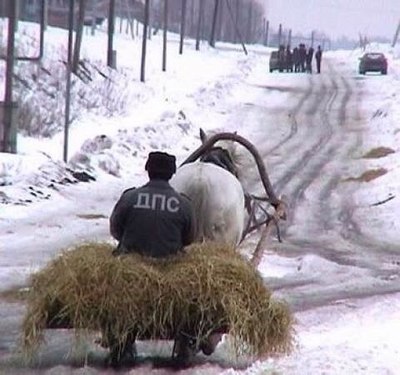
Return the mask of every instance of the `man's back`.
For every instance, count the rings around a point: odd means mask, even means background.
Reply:
[[[159,180],[152,180],[144,186],[136,189],[130,189],[124,192],[114,209],[110,221],[110,229],[113,236],[120,241],[119,248],[121,253],[137,252],[147,256],[158,257],[164,257],[176,253],[192,241],[193,231],[193,213],[189,200],[178,193],[171,187],[167,181]]]

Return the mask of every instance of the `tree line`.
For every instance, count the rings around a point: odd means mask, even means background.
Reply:
[[[239,42],[239,38],[246,43],[256,43],[262,41],[265,27],[264,10],[259,0],[74,0],[75,15],[77,28],[91,16],[97,16],[109,18],[109,10],[112,6],[115,10],[115,16],[122,18],[133,18],[143,24],[145,17],[145,9],[148,5],[150,26],[154,32],[161,30],[166,19],[168,24],[168,31],[180,33],[184,22],[186,36],[190,38],[199,37],[204,40],[209,40],[213,31],[215,40],[235,43]],[[72,0],[20,0],[18,4],[20,16],[32,13],[32,9],[40,7],[43,2],[49,11],[60,12],[64,8],[65,20]],[[0,6],[0,13],[4,15],[8,14],[8,1],[1,1]]]
[[[264,40],[265,26],[264,11],[262,6],[255,0],[146,0],[142,2],[131,0],[109,0],[107,12],[108,24],[108,53],[107,62],[109,66],[113,66],[112,56],[113,48],[113,37],[115,25],[115,17],[124,18],[134,18],[143,24],[143,28],[142,71],[141,77],[144,81],[144,71],[147,37],[151,29],[154,34],[163,29],[164,43],[166,39],[166,32],[171,31],[180,34],[180,53],[183,53],[183,42],[185,37],[196,39],[196,49],[199,49],[201,40],[208,40],[209,44],[214,48],[217,41],[241,43],[246,53],[245,43],[255,43]],[[76,0],[77,9],[77,16],[75,22],[76,36],[73,57],[73,71],[76,72],[78,66],[82,36],[88,8],[92,0]],[[166,51],[164,52],[163,70],[165,70]]]
[[[255,0],[156,0],[150,1],[151,3],[151,10],[153,17],[153,25],[156,29],[160,28],[163,23],[165,7],[165,2],[168,2],[168,29],[173,32],[180,33],[183,23],[185,23],[185,36],[195,39],[199,37],[204,40],[210,40],[237,43],[241,41],[247,43],[256,43],[263,40],[264,24],[264,10],[261,4]]]

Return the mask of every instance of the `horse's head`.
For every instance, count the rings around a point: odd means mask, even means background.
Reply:
[[[225,169],[231,173],[241,181],[242,170],[244,166],[245,158],[249,155],[245,155],[246,150],[239,148],[237,143],[229,140],[220,140],[213,146],[202,154],[199,160],[203,162],[209,162],[221,167]],[[215,134],[213,132],[209,135],[205,133],[203,129],[200,129],[200,138],[203,145],[208,142],[208,140]],[[232,133],[236,135],[236,132]]]
[[[216,165],[225,169],[231,173],[236,177],[238,177],[238,171],[234,163],[228,150],[218,146],[213,147],[203,155],[200,157],[200,161],[212,163]]]
[[[184,163],[192,162],[208,152],[214,147],[219,146],[227,150],[232,161],[237,171],[236,175],[242,186],[245,191],[250,192],[253,188],[254,183],[247,184],[247,181],[254,181],[254,175],[255,169],[253,163],[255,162],[260,179],[268,198],[268,200],[275,208],[282,202],[277,197],[270,181],[268,175],[263,159],[253,144],[236,133],[217,133],[208,137],[201,128],[200,135],[203,144],[194,152],[188,157]],[[250,154],[252,157],[251,161],[249,158]]]

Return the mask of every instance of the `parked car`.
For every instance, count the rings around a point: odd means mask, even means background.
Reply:
[[[269,69],[271,73],[275,70],[279,70],[279,51],[272,51],[270,55],[269,65]]]
[[[384,75],[386,75],[388,66],[387,59],[383,53],[374,52],[366,53],[360,58],[359,67],[359,74],[366,74],[366,72],[379,72]]]

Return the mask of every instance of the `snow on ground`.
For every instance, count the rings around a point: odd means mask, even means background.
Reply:
[[[72,176],[62,161],[63,135],[61,131],[50,139],[18,137],[18,155],[0,154],[0,248],[0,291],[17,284],[23,284],[29,274],[43,265],[64,247],[85,239],[108,239],[108,216],[122,189],[144,183],[143,167],[148,151],[161,149],[174,153],[181,162],[199,143],[198,128],[212,129],[221,127],[222,115],[235,100],[253,100],[254,91],[249,91],[244,84],[249,80],[279,87],[282,77],[267,74],[269,48],[253,47],[247,57],[238,47],[211,49],[203,44],[200,52],[194,50],[193,43],[185,44],[184,55],[179,55],[177,37],[170,36],[167,73],[161,72],[161,40],[155,36],[149,44],[146,83],[139,82],[140,41],[122,35],[116,41],[118,67],[126,69],[124,78],[128,77],[126,89],[131,101],[127,113],[112,117],[105,117],[86,111],[72,124],[70,131],[70,167],[90,171],[97,182],[72,184],[64,181]],[[248,370],[224,370],[225,374],[264,374],[270,372],[282,374],[398,374],[400,367],[400,295],[373,297],[354,302],[340,301],[336,305],[297,313],[298,348],[291,356],[255,362]],[[380,178],[361,186],[356,198],[359,206],[355,216],[370,224],[371,232],[382,234],[382,239],[400,243],[400,200],[398,194],[400,186],[399,149],[400,125],[400,68],[399,53],[386,46],[373,46],[384,50],[389,58],[389,79],[382,80],[375,76],[363,82],[370,92],[363,105],[370,125],[363,139],[365,152],[377,147],[389,147],[395,152],[383,158],[363,160],[368,168],[386,168],[388,172]],[[272,254],[260,264],[260,271],[267,276],[286,277],[299,268],[299,261]],[[301,272],[312,274],[322,269],[333,283],[340,275],[334,264],[315,257],[305,257],[301,264]],[[106,35],[98,31],[95,36],[85,35],[83,55],[105,62]],[[349,65],[349,74],[356,75],[359,51],[338,51],[325,54],[339,63]],[[55,48],[49,46],[66,46],[66,32],[50,28],[46,31],[47,53]],[[268,96],[269,105],[278,107],[291,98],[272,89]],[[226,130],[237,130],[246,124],[223,124]],[[303,85],[302,77],[292,75],[293,85]],[[392,196],[391,201],[377,206],[370,205]]]

